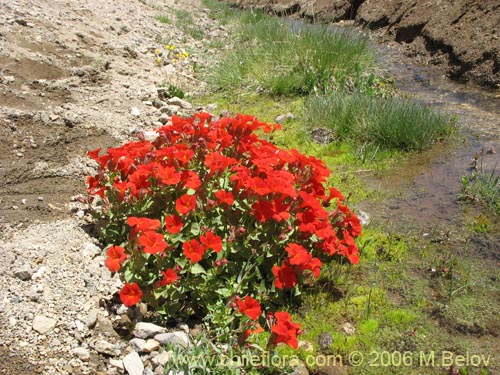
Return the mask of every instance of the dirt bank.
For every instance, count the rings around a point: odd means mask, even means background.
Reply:
[[[226,0],[230,3],[243,7],[259,7],[278,14],[299,17],[318,22],[337,22],[343,20],[353,20],[359,25],[377,31],[382,42],[395,41],[401,44],[406,52],[420,63],[434,65],[443,70],[450,78],[463,82],[471,82],[487,87],[500,88],[500,33],[498,29],[500,22],[500,1],[496,0],[482,2],[473,0],[334,0]]]

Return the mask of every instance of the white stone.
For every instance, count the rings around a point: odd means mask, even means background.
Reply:
[[[80,360],[85,361],[89,359],[90,359],[90,352],[85,348],[81,347],[77,347],[72,350],[72,353],[77,356]]]
[[[144,370],[144,366],[142,361],[138,353],[136,352],[132,352],[128,354],[123,358],[123,363],[124,367],[128,373],[130,375],[143,375]]]
[[[139,352],[143,352],[146,342],[144,339],[139,338],[135,338],[131,340],[130,339],[129,345],[134,351]]]
[[[54,319],[50,318],[40,315],[34,317],[33,324],[33,329],[41,334],[45,334],[50,332],[51,331],[56,327],[57,323],[58,322]]]
[[[167,100],[167,104],[177,106],[186,109],[192,109],[192,107],[191,103],[188,102],[177,97],[174,97]]]
[[[166,332],[166,329],[163,327],[161,327],[152,323],[142,322],[138,322],[135,327],[134,331],[134,335],[135,337],[145,339],[153,337],[158,334]]]
[[[115,355],[115,346],[107,341],[103,339],[99,340],[95,343],[94,348],[98,353],[109,355]]]
[[[191,344],[188,336],[185,332],[179,331],[174,332],[162,333],[155,336],[154,339],[163,345],[170,344],[175,345],[179,345],[183,347],[189,347]]]
[[[132,107],[131,112],[132,115],[136,117],[140,116],[140,114],[141,114],[139,109],[136,107]]]
[[[121,370],[125,370],[124,369],[123,361],[118,359],[110,359],[109,364],[110,362],[110,365]]]
[[[171,359],[173,355],[173,351],[166,351],[161,353],[160,353],[152,358],[153,365],[154,364],[158,366],[163,366]]]

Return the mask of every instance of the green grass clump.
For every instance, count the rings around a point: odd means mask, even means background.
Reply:
[[[175,11],[176,26],[185,34],[190,35],[193,39],[200,40],[204,38],[205,36],[204,32],[198,27],[193,26],[194,22],[192,15],[188,11],[180,9]]]
[[[494,170],[490,172],[482,171],[474,173],[469,177],[462,177],[462,198],[466,200],[478,201],[484,204],[492,213],[500,214],[500,175],[497,175]]]
[[[348,95],[338,92],[322,96],[310,96],[305,103],[305,116],[308,123],[327,127],[333,130],[336,137],[342,140],[352,140],[358,143],[370,143],[382,146],[389,149],[416,150],[422,150],[449,136],[453,129],[450,118],[437,112],[429,107],[407,99],[390,97],[386,98],[381,98],[359,94]]]
[[[166,24],[171,24],[171,21],[169,17],[167,16],[156,16],[155,19],[160,22]]]
[[[373,57],[368,47],[367,40],[348,31],[333,31],[324,26],[297,25],[257,13],[247,12],[245,18],[242,18],[238,33],[239,41],[233,51],[223,60],[214,73],[214,79],[218,86],[227,91],[236,89],[261,92],[279,96],[305,95],[317,92],[326,92],[333,89],[361,86],[370,79]]]

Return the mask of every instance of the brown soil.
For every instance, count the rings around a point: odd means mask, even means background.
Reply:
[[[354,20],[358,24],[373,30],[378,30],[381,41],[395,41],[403,45],[406,52],[420,63],[439,67],[451,78],[464,82],[471,82],[487,87],[500,88],[500,33],[498,27],[500,23],[500,1],[452,0],[313,0],[225,0],[242,7],[258,7],[274,13],[299,17],[318,22],[337,22],[343,20]]]

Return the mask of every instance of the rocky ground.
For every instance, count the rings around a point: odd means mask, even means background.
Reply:
[[[180,100],[162,101],[162,89],[172,83],[188,94],[201,94],[206,87],[196,74],[209,64],[211,54],[206,48],[206,40],[196,40],[175,27],[176,10],[181,9],[193,14],[196,26],[212,40],[228,37],[224,28],[210,21],[198,0],[152,1],[118,0],[111,2],[92,0],[51,1],[47,0],[2,0],[0,5],[0,250],[3,256],[0,261],[0,374],[114,374],[127,372],[133,374],[161,373],[170,353],[159,349],[159,343],[185,341],[187,327],[183,325],[174,337],[161,335],[166,330],[156,327],[144,334],[139,327],[130,333],[130,319],[142,320],[141,309],[129,310],[111,300],[122,283],[104,267],[102,252],[91,232],[90,219],[75,197],[84,192],[85,177],[94,170],[84,152],[100,147],[111,147],[130,139],[139,131],[149,131],[167,120],[172,113],[188,114],[194,110],[190,103]],[[177,51],[189,53],[187,57],[172,63],[167,56],[166,44],[177,46]],[[171,24],[156,21],[155,16],[167,16]],[[161,65],[157,63],[158,54],[162,54]]]
[[[500,33],[498,27],[500,23],[500,2],[495,0],[487,1],[464,0],[292,0],[224,0],[230,3],[245,7],[259,7],[278,14],[295,16],[319,22],[335,22],[352,19],[356,23],[372,30],[377,30],[380,41],[396,41],[403,47],[407,54],[424,65],[431,65],[442,70],[451,78],[464,82],[471,82],[498,90],[500,86]]]

